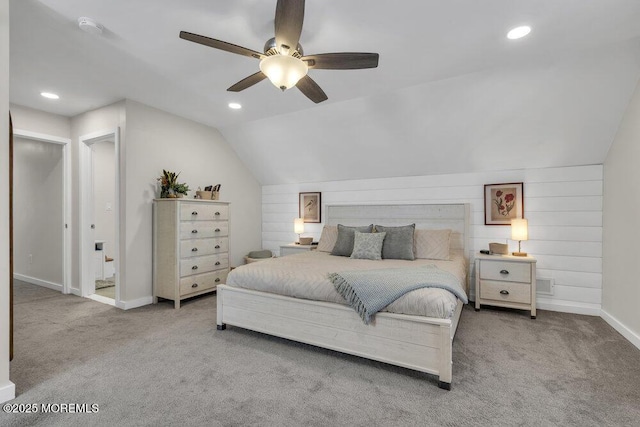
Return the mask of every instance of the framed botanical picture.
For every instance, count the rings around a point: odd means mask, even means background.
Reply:
[[[523,183],[488,184],[484,186],[485,221],[485,225],[510,225],[512,219],[520,219],[524,217]]]
[[[305,223],[321,223],[321,192],[304,192],[299,194],[299,214],[301,218],[303,218]]]

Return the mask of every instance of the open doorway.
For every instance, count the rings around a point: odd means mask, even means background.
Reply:
[[[119,276],[120,257],[119,244],[119,138],[117,129],[83,136],[80,139],[80,234],[81,248],[80,279],[82,296],[111,305],[118,306],[120,301]]]

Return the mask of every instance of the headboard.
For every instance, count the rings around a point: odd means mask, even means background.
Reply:
[[[470,204],[386,204],[384,205],[326,205],[325,210],[325,225],[359,225],[378,224],[388,226],[400,226],[415,223],[417,229],[452,229],[451,248],[463,250],[467,266],[467,283],[470,276],[469,271],[470,267],[469,258],[469,228]]]

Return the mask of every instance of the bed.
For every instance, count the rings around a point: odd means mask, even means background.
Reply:
[[[436,317],[423,315],[436,312],[412,311],[398,299],[400,308],[387,307],[388,311],[378,312],[372,325],[365,325],[355,311],[325,288],[318,290],[308,284],[313,274],[311,265],[329,263],[325,267],[318,266],[316,273],[335,268],[332,264],[337,257],[339,262],[360,261],[313,252],[266,261],[264,267],[252,264],[238,269],[236,280],[233,273],[228,284],[217,286],[217,326],[220,331],[230,325],[276,336],[395,365],[438,376],[440,387],[449,390],[452,382],[452,341],[460,319],[463,303],[457,299],[440,309]],[[464,283],[465,290],[468,294],[468,232],[469,204],[449,204],[427,205],[407,204],[403,205],[338,205],[326,206],[325,225],[348,225],[381,224],[389,226],[416,223],[416,229],[452,229],[451,248],[455,261],[445,261]],[[286,296],[274,292],[284,293],[264,286],[264,282],[278,284],[277,280],[263,279],[262,274],[286,277],[281,287],[287,288],[298,280],[303,284],[301,294]],[[266,263],[273,263],[272,274],[260,268],[270,269]],[[396,261],[402,263],[415,263],[427,260]],[[425,288],[422,292],[446,291]],[[296,270],[305,273],[296,279]]]

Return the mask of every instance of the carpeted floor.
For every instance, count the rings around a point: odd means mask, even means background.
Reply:
[[[600,318],[541,311],[535,321],[524,312],[490,309],[477,312],[466,306],[454,344],[453,390],[448,392],[438,388],[436,377],[235,328],[217,332],[215,325],[215,294],[185,302],[179,311],[168,302],[124,312],[111,306],[19,282],[15,287],[15,357],[11,365],[11,379],[16,383],[18,396],[12,403],[36,404],[59,403],[98,404],[99,412],[88,414],[8,414],[0,413],[1,426],[25,425],[68,426],[103,425],[255,425],[266,426],[401,425],[498,426],[503,425],[562,426],[640,425],[640,352]]]

